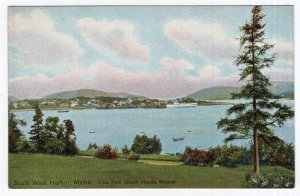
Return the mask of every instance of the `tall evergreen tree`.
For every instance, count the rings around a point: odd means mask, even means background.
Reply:
[[[33,120],[34,124],[31,126],[31,130],[29,132],[30,135],[32,135],[30,138],[30,139],[33,143],[39,152],[43,151],[44,150],[45,142],[46,142],[44,136],[43,116],[43,114],[39,106],[36,106],[35,109],[35,115],[33,116]]]
[[[231,141],[237,139],[246,139],[253,138],[254,158],[254,173],[259,176],[259,142],[264,142],[268,144],[275,144],[282,140],[274,135],[273,128],[277,126],[279,127],[283,126],[286,120],[293,117],[294,113],[289,107],[278,102],[278,97],[271,93],[268,87],[271,85],[268,77],[262,74],[262,70],[271,66],[275,59],[275,54],[270,54],[269,50],[275,45],[266,43],[264,37],[265,33],[264,29],[266,24],[261,23],[264,17],[261,6],[253,6],[251,20],[239,28],[243,34],[240,38],[240,43],[241,51],[234,63],[241,69],[240,80],[244,82],[240,92],[233,94],[233,98],[238,99],[245,99],[249,102],[236,104],[227,110],[227,116],[218,122],[218,128],[222,128],[223,133],[232,133],[225,140],[225,142]]]

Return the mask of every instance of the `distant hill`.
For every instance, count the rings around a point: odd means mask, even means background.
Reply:
[[[134,95],[129,93],[121,92],[108,92],[91,89],[78,89],[80,90],[76,90],[59,92],[47,95],[41,98],[44,99],[66,99],[78,97],[84,96],[82,97],[92,97],[90,98],[103,96],[106,97],[122,97],[126,98],[131,97],[139,97],[143,98],[143,96]]]
[[[294,91],[294,82],[292,81],[275,81],[271,82],[272,84],[272,86],[270,88],[273,93],[277,95],[280,95],[287,92]]]
[[[284,92],[280,94],[279,95],[283,98],[295,99],[294,98],[294,91],[286,91],[288,92]]]
[[[241,89],[239,87],[225,86],[217,86],[215,87],[205,88],[195,92],[187,96],[187,97],[192,98],[196,100],[213,100],[213,99],[217,100],[226,99],[231,99],[231,93],[236,92],[237,92]],[[279,95],[285,98],[293,98],[294,96],[294,82],[292,81],[273,81],[271,86],[270,89],[274,94]]]
[[[236,92],[238,92],[240,88],[239,87],[223,86],[217,86],[215,87],[205,88],[195,92],[187,96],[188,97],[197,100],[206,100],[213,99],[217,100],[224,99],[231,99],[231,93]]]

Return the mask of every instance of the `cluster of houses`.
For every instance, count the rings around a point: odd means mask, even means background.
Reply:
[[[167,104],[163,101],[153,100],[149,99],[139,100],[138,102],[133,100],[130,98],[124,99],[120,99],[112,100],[108,102],[102,101],[98,99],[94,98],[91,98],[82,100],[78,98],[73,98],[75,99],[68,99],[60,100],[62,99],[44,100],[40,100],[39,104],[40,104],[41,107],[48,108],[54,108],[58,107],[63,108],[73,108],[80,107],[93,108],[102,109],[123,108],[166,108]],[[13,109],[21,109],[32,108],[33,106],[27,101],[22,101],[18,100],[20,101],[13,101],[12,103]]]

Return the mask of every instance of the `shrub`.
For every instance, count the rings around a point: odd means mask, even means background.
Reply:
[[[94,155],[94,157],[96,157],[102,159],[114,159],[118,158],[117,148],[112,148],[111,145],[107,144],[104,144],[104,145],[98,148]]]
[[[135,153],[130,153],[129,157],[128,155],[128,160],[135,160],[135,161],[140,159],[140,155]]]
[[[192,165],[212,165],[216,164],[221,166],[230,167],[235,167],[239,165],[248,165],[249,163],[250,155],[251,155],[248,149],[244,147],[236,146],[230,145],[232,146],[223,145],[225,146],[218,146],[209,148],[209,150],[193,149],[189,147],[186,147],[181,159],[181,160],[185,162],[185,164]]]
[[[152,138],[151,138],[144,134],[145,135],[136,135],[134,139],[133,143],[131,147],[131,150],[136,153],[143,154],[160,154],[160,153],[162,149],[162,145],[159,138],[156,135]]]
[[[262,145],[261,149],[261,156],[264,163],[264,164],[271,165],[277,165],[285,167],[289,169],[295,169],[295,154],[294,147],[292,144],[288,144],[283,142],[281,142],[271,146],[266,145]]]
[[[214,155],[212,151],[207,151],[195,148],[196,149],[191,149],[190,147],[186,147],[185,151],[182,156],[182,160],[188,165],[199,165],[212,164],[214,157],[213,157]]]
[[[224,145],[223,146],[211,147],[209,150],[213,156],[213,160],[214,164],[216,164],[227,167],[235,167],[239,165],[249,165],[249,160],[251,157],[251,155],[248,149],[244,147],[231,145],[230,146]]]
[[[20,152],[29,152],[31,151],[31,147],[30,144],[25,136],[21,136],[16,144],[17,144],[17,151]]]
[[[130,150],[126,144],[122,149],[122,153],[126,155],[130,154]]]
[[[276,174],[269,175],[265,174],[264,174],[257,176],[252,175],[248,174],[245,178],[246,181],[244,186],[248,188],[294,188],[295,178],[291,176],[287,176]]]

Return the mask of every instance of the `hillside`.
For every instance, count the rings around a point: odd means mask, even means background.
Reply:
[[[281,95],[281,94],[289,92],[294,91],[294,82],[292,81],[275,81],[271,82],[272,84],[272,86],[270,88],[273,93],[277,95]]]
[[[234,92],[238,92],[240,88],[239,87],[223,86],[217,86],[215,87],[205,88],[195,92],[187,96],[188,97],[197,100],[207,100],[212,99],[216,100],[225,99],[231,99],[231,93]]]
[[[294,99],[294,91],[286,91],[288,92],[284,92],[279,95],[284,98]]]
[[[195,92],[187,96],[187,97],[192,98],[196,100],[218,100],[231,99],[231,93],[239,91],[240,87],[224,86],[217,86],[215,87],[205,88]],[[279,95],[285,98],[293,98],[294,96],[294,82],[292,81],[273,81],[271,86],[270,89],[274,94]]]
[[[66,99],[78,97],[84,96],[82,97],[92,97],[90,98],[103,96],[108,97],[143,97],[141,96],[135,95],[123,92],[108,92],[91,89],[78,89],[80,90],[67,91],[59,92],[47,95],[41,98],[46,99]]]

